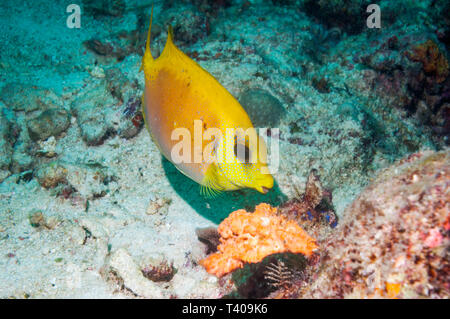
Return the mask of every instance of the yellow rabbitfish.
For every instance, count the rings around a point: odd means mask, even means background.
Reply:
[[[198,64],[177,48],[173,42],[173,30],[169,27],[167,40],[163,51],[159,57],[154,59],[150,52],[151,18],[144,55],[141,68],[145,74],[145,90],[143,96],[143,113],[147,127],[154,141],[164,156],[170,161],[184,174],[201,185],[203,190],[208,194],[224,191],[245,188],[252,188],[264,194],[273,186],[273,178],[268,170],[266,146],[263,139],[257,134],[246,112],[239,103],[218,81]],[[193,156],[186,161],[173,160],[173,152],[179,142],[173,135],[178,129],[188,133],[188,150],[184,149],[183,153],[187,152]],[[214,136],[203,137],[203,142],[210,141],[210,143],[201,143],[200,148],[196,142],[196,134],[200,124],[200,131],[204,132],[211,128],[215,130]],[[220,135],[226,137],[227,129],[239,132],[245,129],[245,134],[237,133],[231,138],[216,138]],[[225,151],[232,142],[231,155]],[[245,155],[236,151],[243,150]],[[226,160],[218,160],[224,158],[227,153]],[[194,157],[201,160],[195,162]]]

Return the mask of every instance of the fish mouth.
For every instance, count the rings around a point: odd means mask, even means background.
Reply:
[[[263,186],[257,189],[260,193],[265,194],[267,194],[268,193],[270,189],[266,187]]]

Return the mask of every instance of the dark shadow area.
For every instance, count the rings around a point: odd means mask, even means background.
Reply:
[[[281,192],[276,181],[273,188],[267,194],[263,194],[251,189],[246,189],[221,193],[217,196],[212,198],[203,197],[200,193],[200,186],[177,170],[174,165],[164,158],[162,158],[162,165],[166,175],[171,185],[178,194],[199,214],[217,224],[218,224],[232,212],[242,208],[248,211],[253,211],[255,206],[262,202],[268,203],[274,206],[279,206],[282,202],[287,200],[287,196]]]
[[[304,280],[303,272],[307,264],[307,260],[303,255],[290,253],[280,253],[267,256],[261,262],[252,264],[245,264],[244,267],[236,270],[231,275],[236,287],[236,289],[224,298],[229,299],[257,299],[269,297],[270,294],[278,289],[286,290],[294,286],[300,286]]]

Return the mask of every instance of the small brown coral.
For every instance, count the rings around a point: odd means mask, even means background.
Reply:
[[[311,254],[317,247],[315,240],[306,233],[296,222],[287,220],[285,217],[276,215],[276,209],[265,203],[261,203],[255,209],[255,213],[249,213],[244,210],[238,210],[230,214],[219,226],[218,231],[221,236],[220,240],[221,244],[218,247],[219,252],[213,254],[200,262],[208,272],[220,277],[238,268],[243,267],[244,263],[256,263],[261,261],[266,256],[276,253],[288,252],[305,254],[307,256]]]
[[[430,75],[434,77],[437,83],[442,83],[447,77],[449,73],[449,66],[448,61],[435,42],[431,40],[429,40],[413,48],[413,53],[409,52],[406,53],[407,57],[412,61],[422,63],[425,74]]]

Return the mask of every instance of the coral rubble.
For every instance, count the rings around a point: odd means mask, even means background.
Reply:
[[[255,127],[277,127],[285,112],[284,108],[279,100],[266,91],[261,89],[249,89],[242,93],[239,99],[241,104],[248,114],[252,122]]]

